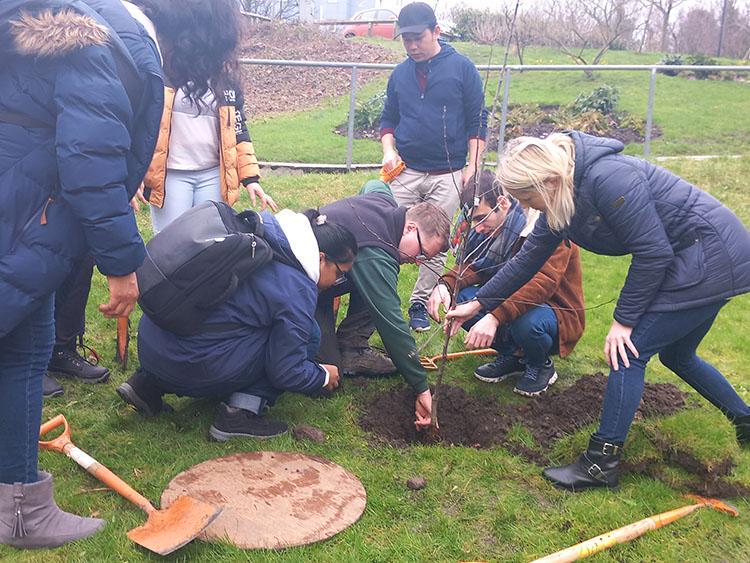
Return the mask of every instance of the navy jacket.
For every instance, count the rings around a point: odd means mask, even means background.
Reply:
[[[476,297],[487,308],[496,300],[508,297],[531,278],[552,253],[562,239],[568,239],[597,254],[614,255],[632,254],[631,264],[614,312],[615,319],[626,326],[635,326],[644,312],[664,312],[698,307],[750,291],[750,234],[738,218],[715,198],[665,169],[643,160],[620,154],[624,147],[620,141],[571,132],[575,145],[575,212],[569,227],[562,233],[551,232],[543,213],[521,251],[482,288]]]
[[[51,0],[31,4],[17,0],[6,0],[0,7],[0,111],[32,120],[31,124],[12,122],[13,118],[0,116],[0,312],[0,338],[8,333],[66,278],[74,261],[85,252],[92,253],[102,274],[119,276],[131,273],[142,263],[144,249],[129,202],[146,170],[156,141],[163,98],[160,62],[154,43],[117,0]],[[13,27],[10,22],[20,20],[19,11],[23,4],[31,19]],[[127,73],[131,87],[126,91],[119,76]]]
[[[314,315],[318,295],[317,286],[301,269],[273,260],[241,283],[235,293],[205,320],[208,324],[237,325],[229,329],[188,336],[178,336],[157,326],[144,314],[139,325],[138,338],[138,352],[142,367],[163,380],[176,382],[176,393],[194,396],[203,396],[201,389],[220,389],[224,383],[242,382],[248,385],[265,378],[275,389],[313,395],[321,389],[325,381],[325,370],[309,359],[308,342],[319,335]],[[295,261],[287,240],[271,213],[262,212],[265,229],[264,237],[275,250],[291,262]],[[243,388],[236,385],[226,393]],[[179,378],[184,379],[184,386],[180,384]]]
[[[416,63],[409,57],[396,67],[389,78],[386,99],[380,122],[381,130],[393,130],[398,153],[408,167],[420,171],[434,171],[459,170],[465,167],[469,137],[485,139],[487,132],[487,111],[485,107],[482,80],[474,64],[448,44],[441,41],[441,51],[426,63],[428,75],[426,90],[423,94],[420,90],[416,75]]]

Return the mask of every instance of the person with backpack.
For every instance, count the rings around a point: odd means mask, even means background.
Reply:
[[[53,307],[54,293],[80,258],[90,252],[109,285],[109,302],[98,307],[108,318],[126,315],[133,309],[138,295],[135,271],[144,258],[144,247],[129,203],[141,181],[154,148],[163,101],[163,88],[159,56],[154,41],[117,0],[62,0],[33,2],[6,0],[0,4],[0,244],[0,543],[22,548],[54,547],[92,535],[104,525],[102,519],[78,517],[60,510],[54,502],[51,475],[38,470],[38,440],[42,409],[42,381],[54,344]]]
[[[614,311],[612,324],[604,343],[604,355],[610,367],[598,431],[591,436],[587,450],[572,464],[544,469],[543,476],[555,486],[576,492],[588,488],[617,488],[623,447],[642,396],[647,363],[657,353],[661,362],[713,404],[734,424],[739,444],[750,445],[750,408],[718,369],[701,359],[695,352],[729,299],[750,291],[750,234],[736,215],[709,194],[663,168],[649,162],[621,154],[625,146],[619,141],[573,131],[551,135],[544,139],[524,136],[509,142],[499,164],[497,176],[503,189],[522,203],[543,212],[529,238],[517,255],[478,291],[475,300],[459,305],[447,315],[454,333],[458,323],[474,316],[479,309],[497,306],[528,282],[563,242],[571,241],[596,254],[633,256]]]
[[[244,100],[236,75],[236,50],[240,35],[239,4],[234,0],[186,0],[181,2],[158,0],[134,0],[156,25],[160,45],[165,54],[165,102],[157,145],[139,196],[140,200],[150,204],[153,229],[156,234],[185,211],[204,201],[223,201],[232,206],[238,199],[242,185],[246,188],[254,206],[258,197],[263,210],[267,205],[277,211],[275,201],[260,187],[260,170],[243,109]],[[196,32],[195,25],[204,25],[209,31]]]
[[[320,342],[320,330],[314,316],[319,292],[339,283],[351,268],[357,253],[357,242],[350,231],[311,209],[302,214],[284,210],[274,216],[266,211],[262,212],[263,239],[273,251],[275,257],[239,281],[235,291],[223,291],[221,295],[232,294],[207,309],[208,315],[194,334],[179,334],[161,327],[165,320],[142,315],[138,332],[138,354],[141,367],[116,390],[121,398],[146,417],[171,409],[161,399],[167,393],[193,397],[219,397],[223,399],[208,434],[220,442],[236,437],[268,438],[284,434],[288,428],[287,423],[265,417],[265,407],[273,405],[283,392],[290,391],[317,397],[338,387],[339,375],[337,367],[314,362]],[[179,220],[151,240],[150,247],[159,236],[172,236]]]

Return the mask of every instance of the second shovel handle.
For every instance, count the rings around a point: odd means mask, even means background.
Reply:
[[[113,490],[146,512],[150,513],[156,510],[149,500],[135,490],[128,484],[106,467],[101,464],[82,450],[70,442],[65,448],[64,453],[93,476]]]

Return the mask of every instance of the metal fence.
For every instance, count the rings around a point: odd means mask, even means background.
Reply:
[[[641,71],[650,73],[643,155],[645,159],[651,156],[651,144],[656,77],[658,71],[717,71],[750,72],[750,66],[692,65],[656,65],[509,65],[504,67],[500,65],[476,65],[479,72],[504,72],[502,83],[503,92],[501,106],[500,130],[498,137],[497,155],[499,159],[503,149],[507,120],[509,97],[509,88],[513,72],[558,71]],[[349,62],[284,60],[241,58],[240,64],[256,65],[331,68],[350,69],[351,74],[350,83],[346,160],[344,164],[316,163],[294,163],[300,168],[332,169],[379,168],[381,164],[353,164],[352,158],[354,131],[354,116],[356,104],[358,70],[393,70],[397,64]],[[281,165],[293,163],[264,163],[270,165]]]

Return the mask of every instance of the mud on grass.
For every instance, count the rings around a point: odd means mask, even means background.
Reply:
[[[542,466],[550,464],[550,458],[542,452],[549,452],[555,442],[598,420],[607,379],[602,373],[583,376],[571,386],[559,392],[553,391],[544,396],[515,405],[502,405],[492,396],[472,396],[461,388],[444,385],[439,387],[439,403],[440,443],[447,446],[457,445],[482,449],[499,446]],[[366,405],[360,420],[360,426],[380,440],[402,447],[414,444],[433,444],[434,437],[427,432],[417,432],[413,422],[414,395],[409,389],[399,389],[374,396]],[[741,485],[731,483],[725,479],[735,464],[730,458],[710,467],[689,453],[676,450],[656,439],[652,442],[664,457],[637,464],[629,464],[626,457],[623,467],[627,471],[662,478],[660,468],[665,463],[679,467],[691,476],[683,486],[705,495],[720,494],[726,496],[748,495],[750,491]],[[646,383],[636,419],[670,415],[686,408],[686,395],[671,383]],[[534,448],[517,438],[519,427],[534,438]]]

